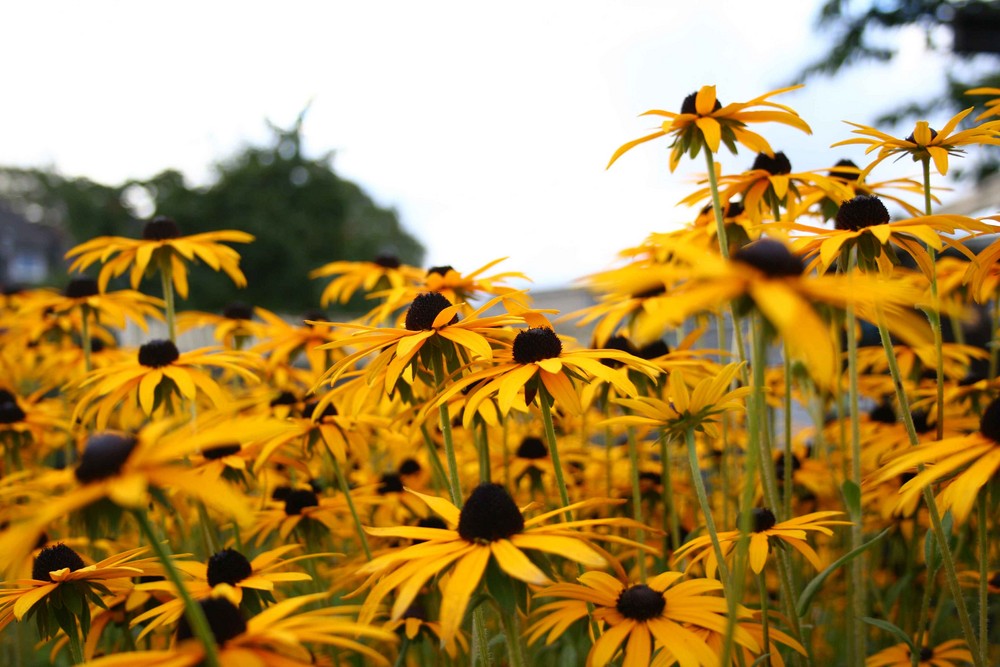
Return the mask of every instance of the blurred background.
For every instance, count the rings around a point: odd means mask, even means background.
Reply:
[[[794,171],[826,170],[843,157],[865,165],[863,148],[829,146],[852,136],[845,120],[874,125],[897,136],[907,136],[919,117],[939,126],[958,111],[986,99],[961,96],[968,87],[1000,85],[1000,2],[760,0],[752,3],[632,1],[462,2],[123,2],[100,1],[7,3],[0,10],[0,56],[4,66],[0,130],[0,282],[5,286],[66,283],[63,252],[74,244],[105,233],[138,237],[142,221],[159,214],[175,218],[185,233],[237,228],[257,235],[257,243],[239,247],[250,286],[240,293],[221,274],[195,274],[187,308],[216,309],[235,298],[285,313],[314,307],[324,283],[307,279],[308,271],[336,259],[367,260],[386,253],[418,266],[450,265],[465,273],[499,257],[510,257],[496,268],[530,275],[537,290],[559,290],[614,264],[616,252],[692,219],[696,210],[676,206],[704,174],[702,158],[668,172],[666,142],[645,143],[605,170],[615,148],[658,127],[639,113],[656,108],[678,111],[685,95],[715,83],[721,102],[746,100],[782,86],[804,82],[805,88],[778,96],[813,126],[812,136],[776,125],[760,126],[774,148],[786,152]],[[970,213],[996,195],[996,151],[977,151],[974,159],[954,161],[949,179],[937,179],[943,203]],[[919,165],[906,160],[881,164],[872,177],[919,176]],[[755,156],[719,155],[725,173],[748,170]]]

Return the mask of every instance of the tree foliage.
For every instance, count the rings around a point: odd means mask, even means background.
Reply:
[[[964,92],[975,87],[1000,87],[1000,56],[996,53],[966,52],[955,49],[952,40],[942,38],[941,27],[950,27],[949,35],[963,16],[975,16],[975,12],[1000,12],[997,3],[970,2],[949,0],[870,0],[863,2],[844,0],[827,0],[821,5],[817,18],[818,29],[833,36],[832,45],[819,59],[803,68],[795,77],[796,82],[819,76],[832,76],[848,68],[865,63],[891,61],[899,52],[892,38],[901,29],[914,26],[924,30],[926,44],[929,50],[946,55],[948,64],[945,74],[944,90],[928,91],[924,97],[907,101],[887,109],[874,121],[878,124],[894,124],[927,117],[934,112],[954,113],[974,105],[982,105],[986,98],[969,97]],[[1000,165],[996,150],[985,150],[981,161],[965,171],[966,175],[981,178],[996,171]],[[996,34],[996,42],[1000,44],[1000,34]]]
[[[357,185],[336,175],[332,167],[332,152],[313,159],[302,153],[302,114],[290,129],[272,126],[273,138],[266,146],[250,146],[216,165],[214,182],[204,187],[189,187],[180,171],[166,170],[149,179],[107,186],[82,178],[68,178],[45,169],[0,169],[0,197],[22,212],[29,207],[42,207],[43,221],[66,229],[75,243],[101,235],[139,236],[141,225],[126,203],[139,187],[152,202],[155,214],[174,217],[185,235],[223,229],[236,229],[254,234],[256,242],[238,247],[249,286],[239,291],[224,277],[198,266],[192,272],[191,283],[199,286],[183,307],[216,310],[235,299],[281,312],[300,312],[318,306],[323,283],[308,279],[309,271],[333,260],[369,260],[380,254],[394,254],[404,262],[420,265],[424,247],[402,228],[396,211],[379,206]],[[157,287],[150,284],[150,292],[157,293]]]

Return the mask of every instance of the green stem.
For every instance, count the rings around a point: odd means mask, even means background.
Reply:
[[[706,146],[705,151],[709,182],[712,199],[712,203],[713,211],[717,226],[717,232],[721,255],[727,260],[729,257],[729,247],[720,197],[714,159],[712,152]]]
[[[973,628],[958,578],[950,546],[944,531],[939,510],[931,489],[928,485],[922,492],[924,501],[928,508],[932,529],[941,551],[944,569],[950,592],[954,600],[964,638],[972,654],[975,667],[984,667],[976,634]],[[877,323],[896,393],[904,423],[911,445],[915,447],[918,443],[918,438],[891,341],[881,309],[877,308]],[[919,470],[923,471],[923,466],[919,466]]]
[[[343,493],[354,523],[356,531],[367,559],[367,560],[372,561],[372,554],[369,545],[367,541],[365,532],[351,495],[349,485],[338,460],[331,452],[330,458],[341,492]]]
[[[914,640],[915,646],[918,648],[922,647],[924,642],[923,638],[926,631],[927,621],[930,606],[930,602],[937,572],[937,567],[929,563],[927,568],[926,577],[917,624]],[[919,663],[919,650],[911,656],[911,667],[918,667]]]
[[[509,617],[499,613],[500,622],[507,640],[508,652],[508,660],[510,667],[527,667],[528,664],[526,659],[523,638],[520,627],[520,616],[516,609]]]
[[[86,304],[81,304],[81,344],[83,352],[85,365],[85,370],[88,374],[93,369],[92,360],[92,345],[89,321],[91,308]]]
[[[435,490],[449,486],[448,478],[440,459],[436,445],[426,425],[422,424],[420,428],[428,453],[428,458],[431,465],[433,474],[432,476],[435,481]]]
[[[702,476],[697,454],[695,435],[693,428],[689,427],[685,431],[685,438],[691,475],[698,501],[705,518],[706,525],[717,561],[721,581],[726,589],[730,587],[730,573],[723,554],[718,536],[718,532],[712,515],[711,508]]]
[[[80,634],[80,628],[78,620],[74,616],[73,621],[74,628],[72,633],[67,633],[68,641],[68,647],[71,658],[71,664],[76,665],[84,662],[84,656]]]
[[[792,399],[791,364],[789,348],[786,341],[784,345],[784,361],[783,365],[784,375],[784,399],[783,403],[784,419],[784,462],[783,471],[784,503],[784,517],[791,517],[793,508],[793,463],[794,457],[792,445]]]
[[[857,352],[856,317],[853,303],[849,303],[846,312],[846,331],[848,350],[849,391],[851,434],[851,481],[860,491],[862,474],[861,467],[861,442]],[[863,555],[851,561],[849,571],[852,608],[853,613],[846,616],[854,650],[852,661],[863,665],[867,654],[867,629],[862,619],[867,616],[867,596],[865,566],[866,560]],[[858,548],[863,542],[863,522],[861,507],[851,508],[851,549]],[[855,258],[853,254],[847,270],[851,270],[855,264]]]
[[[480,422],[478,426],[474,426],[474,435],[479,461],[479,469],[480,483],[489,483],[491,480],[491,465],[489,457],[487,426],[485,422]]]
[[[662,500],[664,508],[664,530],[666,537],[664,556],[665,560],[668,554],[680,546],[680,527],[676,504],[673,497],[672,464],[670,449],[671,441],[667,433],[661,433],[659,439],[661,449],[662,481]]]
[[[410,639],[404,634],[402,638],[401,646],[395,662],[394,663],[394,667],[404,667],[406,663],[405,658],[410,645]]]
[[[484,605],[480,604],[473,612],[473,665],[478,665],[481,667],[492,667],[493,663],[492,655],[489,649],[489,638],[487,630]]]
[[[634,429],[629,427],[627,434],[630,463],[630,473],[632,490],[633,510],[633,518],[638,524],[643,524],[642,501],[639,479],[639,460],[638,445]],[[640,582],[645,584],[647,578],[646,569],[646,557],[641,551],[637,556],[638,558]],[[645,532],[639,528],[636,532],[638,542],[645,543]]]
[[[771,667],[770,653],[769,625],[768,610],[768,593],[764,571],[762,570],[757,576],[757,582],[760,596],[761,616],[762,642],[762,652],[768,656],[764,658],[763,667]]]
[[[169,339],[176,345],[177,340],[176,327],[175,297],[172,279],[172,268],[168,255],[161,255],[161,259],[159,265],[161,280],[162,290],[165,303],[165,315]]]
[[[538,400],[540,404],[545,434],[559,493],[562,506],[566,507],[571,505],[558,450],[558,445],[549,403],[551,398],[544,386],[540,386],[538,392]],[[569,510],[565,514],[567,521],[573,521],[572,514]]]
[[[193,634],[200,640],[205,651],[205,662],[210,667],[221,667],[216,640],[201,605],[192,598],[184,583],[167,547],[156,538],[155,532],[146,514],[146,509],[135,509],[132,513],[145,537],[162,565],[167,576],[177,590],[178,597],[182,600],[187,618]]]
[[[987,517],[988,493],[984,488],[977,499],[978,511],[978,531],[977,540],[979,552],[979,587],[978,585],[980,659],[983,664],[987,664],[989,643],[988,636],[988,570],[989,550]]]
[[[450,415],[446,403],[439,406],[439,418],[448,466],[449,478],[449,489],[452,501],[456,507],[461,508],[463,501],[457,459],[454,447]],[[442,358],[440,354],[434,354],[432,363],[434,372],[435,380],[438,390],[444,389],[445,377]]]

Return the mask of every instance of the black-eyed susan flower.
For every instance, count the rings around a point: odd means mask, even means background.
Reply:
[[[973,662],[973,656],[962,639],[952,639],[941,643],[934,647],[926,646],[920,649],[916,664],[920,667],[959,667]],[[865,662],[865,667],[910,667],[914,664],[909,645],[901,643],[882,650],[868,657]]]
[[[469,426],[480,404],[495,395],[501,414],[506,415],[517,400],[522,408],[533,403],[542,387],[564,409],[574,414],[581,414],[582,406],[574,382],[607,382],[624,394],[634,396],[638,391],[625,370],[634,370],[654,379],[660,372],[656,365],[623,351],[607,349],[587,349],[565,350],[559,336],[550,327],[532,327],[518,332],[509,351],[505,349],[497,350],[494,365],[465,376],[442,394],[438,401],[442,403],[471,385],[463,420]],[[601,362],[608,360],[620,362],[623,368],[614,369]]]
[[[401,263],[397,257],[384,253],[371,261],[334,261],[311,271],[308,277],[313,279],[337,276],[324,289],[321,295],[321,305],[326,306],[332,302],[347,303],[360,288],[367,293],[375,291],[398,289],[408,284],[419,284],[423,277],[424,272],[419,268]]]
[[[25,314],[43,313],[48,317],[57,318],[65,316],[78,309],[93,319],[94,323],[122,330],[130,320],[144,331],[148,330],[147,320],[150,318],[162,321],[164,302],[159,298],[148,296],[133,289],[105,291],[99,288],[98,281],[89,277],[80,276],[70,279],[62,293],[48,292],[40,293],[37,298],[31,300],[29,307]],[[73,333],[82,334],[81,330]]]
[[[426,610],[415,602],[398,620],[386,622],[384,628],[400,634],[410,642],[418,641],[422,637],[426,636],[436,644],[442,644],[440,623],[427,618]],[[466,635],[460,631],[450,641],[444,641],[442,646],[444,651],[452,660],[456,660],[460,653],[468,654],[470,646]]]
[[[90,601],[100,604],[99,596],[127,592],[133,588],[132,578],[145,575],[162,573],[162,568],[148,559],[140,558],[147,550],[143,548],[129,550],[89,565],[70,547],[60,543],[41,550],[34,560],[30,579],[16,581],[18,588],[0,588],[0,630],[14,620],[20,621],[32,615],[39,615],[39,626],[44,637],[53,636],[60,626],[69,636],[79,639],[80,635],[75,623],[79,622],[82,629],[89,628]],[[60,611],[70,610],[69,617]]]
[[[759,621],[737,621],[737,626],[748,633],[762,650],[769,653],[768,659],[773,667],[784,667],[785,661],[778,646],[786,646],[804,656],[808,655],[805,648],[791,636],[775,627],[773,623],[769,625],[766,641],[763,626]],[[702,627],[697,626],[689,628],[703,639],[714,652],[721,657],[724,651],[725,634]],[[669,644],[661,647],[649,667],[673,667],[678,664],[683,665],[680,659]],[[746,646],[739,646],[739,651],[733,651],[731,665],[753,665],[755,654]]]
[[[247,303],[240,301],[234,301],[227,304],[219,314],[199,311],[182,311],[177,318],[177,327],[180,332],[203,327],[212,328],[212,337],[227,349],[243,349],[246,344],[262,334],[263,330],[262,324],[254,319],[256,309]]]
[[[901,487],[896,503],[897,507],[906,506],[928,486],[944,482],[948,483],[936,498],[941,511],[951,510],[956,522],[964,524],[982,489],[1000,470],[1000,399],[994,399],[984,410],[978,430],[970,434],[918,445],[903,452],[890,460],[865,483],[878,485],[903,473],[913,473],[921,466],[926,466]]]
[[[218,370],[234,374],[249,383],[258,382],[258,377],[252,370],[259,364],[258,357],[236,350],[225,351],[216,347],[202,348],[181,353],[172,341],[164,339],[151,341],[140,346],[136,359],[94,370],[81,381],[80,386],[84,391],[76,405],[73,419],[87,421],[94,416],[97,429],[105,428],[114,410],[127,398],[134,397],[144,414],[152,416],[156,409],[175,399],[182,399],[193,402],[203,396],[216,408],[222,407],[229,401],[224,388],[210,371]]]
[[[230,587],[227,598],[246,609],[260,611],[262,600],[258,596],[263,594],[263,601],[273,601],[271,594],[279,583],[309,581],[311,576],[303,572],[283,570],[294,563],[305,559],[327,557],[333,554],[322,553],[301,555],[286,559],[282,557],[302,548],[300,544],[287,544],[261,553],[252,559],[247,559],[240,551],[230,548],[225,548],[211,555],[206,562],[183,560],[175,561],[175,567],[190,577],[183,583],[191,597],[200,600],[211,597],[215,588],[221,584]],[[161,627],[173,625],[184,615],[185,609],[183,600],[177,596],[177,591],[173,583],[164,580],[137,584],[137,589],[145,591],[158,591],[175,597],[135,617],[130,622],[134,626],[146,623],[139,638]]]
[[[857,247],[859,265],[866,269],[878,268],[884,273],[891,272],[893,266],[899,264],[894,248],[899,248],[911,257],[926,276],[931,277],[933,270],[927,247],[940,251],[946,246],[958,248],[969,254],[954,237],[956,232],[975,233],[989,233],[993,227],[979,220],[960,215],[941,214],[890,221],[889,211],[877,196],[860,195],[842,203],[835,217],[835,225],[831,230],[803,225],[789,225],[790,230],[804,234],[791,242],[795,252],[809,258],[817,258],[821,271],[826,271],[847,250]]]
[[[48,526],[58,520],[107,499],[120,508],[132,510],[147,508],[151,498],[164,498],[163,492],[170,490],[198,500],[245,525],[250,523],[252,515],[244,497],[221,480],[212,480],[190,468],[185,461],[186,455],[217,446],[266,438],[287,427],[275,420],[245,417],[204,427],[167,420],[151,423],[133,435],[116,432],[99,432],[89,436],[75,467],[46,472],[21,481],[22,492],[29,495],[43,489],[50,495],[45,503],[11,523],[0,536],[0,571],[8,571],[19,564]],[[103,507],[100,512],[107,514],[109,508]]]
[[[372,618],[385,597],[395,589],[396,597],[390,616],[393,621],[401,618],[430,577],[448,572],[449,576],[443,585],[440,624],[442,641],[449,641],[457,632],[473,593],[477,590],[488,565],[493,562],[510,577],[534,585],[551,584],[551,578],[527,556],[525,551],[541,551],[591,567],[608,566],[608,559],[588,541],[622,538],[585,530],[597,526],[640,527],[628,518],[606,518],[553,522],[565,513],[583,508],[617,503],[607,499],[591,499],[526,519],[504,487],[496,484],[480,484],[469,496],[461,510],[445,499],[418,494],[447,524],[448,528],[401,527],[365,528],[373,536],[423,540],[417,544],[380,555],[359,569],[359,573],[370,577],[364,586],[373,585],[363,605],[362,620]]]
[[[674,170],[684,153],[696,158],[702,147],[716,154],[723,142],[734,154],[738,142],[756,153],[775,154],[768,143],[761,135],[747,129],[748,123],[775,122],[791,126],[811,134],[811,129],[790,107],[772,102],[767,98],[802,87],[793,86],[772,91],[748,101],[723,105],[717,98],[715,85],[706,85],[683,100],[680,113],[654,109],[640,114],[665,118],[661,129],[653,133],[627,143],[616,150],[609,162],[609,167],[623,154],[639,144],[665,136],[673,136],[672,149],[670,157],[670,171]]]
[[[155,269],[166,273],[171,277],[174,289],[183,299],[188,296],[187,262],[199,260],[215,270],[225,272],[239,288],[246,286],[246,279],[239,267],[240,253],[222,243],[248,243],[255,239],[248,233],[232,230],[216,231],[184,236],[176,222],[170,218],[159,217],[145,224],[141,239],[111,236],[98,237],[78,245],[66,253],[66,258],[73,258],[70,272],[81,272],[99,261],[103,264],[98,277],[99,288],[103,292],[112,278],[120,276],[129,271],[131,287],[136,289],[144,275]]]
[[[279,488],[262,510],[257,510],[252,527],[244,534],[247,541],[253,540],[258,547],[275,534],[284,542],[297,528],[305,533],[302,537],[309,543],[314,531],[320,530],[338,535],[349,536],[347,519],[350,515],[350,508],[344,494],[328,495],[319,494],[315,489],[298,486],[289,488]],[[351,500],[356,507],[363,508],[379,503],[380,497],[367,489],[351,490]]]
[[[751,223],[759,223],[763,217],[776,216],[782,207],[793,207],[806,195],[817,190],[826,196],[844,200],[850,192],[839,181],[816,171],[793,172],[790,160],[783,152],[778,151],[771,155],[759,152],[750,169],[740,174],[723,175],[718,178],[719,196],[722,201],[730,201],[740,196],[742,211],[747,215]],[[711,189],[703,187],[681,201],[680,205],[693,205],[711,198]]]
[[[219,647],[218,656],[220,664],[227,666],[296,667],[317,664],[315,648],[330,647],[362,655],[367,663],[387,667],[390,663],[384,652],[362,642],[366,639],[393,645],[399,639],[389,630],[354,621],[357,607],[323,605],[315,609],[303,610],[306,606],[320,605],[330,596],[327,592],[290,598],[278,603],[247,620],[238,607],[224,595],[199,601]],[[125,652],[103,657],[87,663],[91,667],[133,667],[140,664],[149,667],[194,667],[203,663],[205,652],[203,645],[192,638],[192,633],[184,617],[179,624],[176,644],[172,649]]]
[[[787,545],[801,553],[816,570],[822,570],[822,560],[806,539],[809,533],[814,531],[831,537],[834,533],[828,526],[851,525],[849,521],[839,520],[844,512],[834,511],[815,512],[779,522],[769,508],[755,508],[751,511],[750,531],[749,564],[754,573],[762,572],[773,546]],[[710,536],[704,535],[691,539],[673,553],[673,562],[690,559],[688,568],[701,561],[705,560],[705,571],[709,577],[713,577],[717,568],[717,563]],[[718,532],[718,539],[721,545],[723,556],[727,556],[740,540],[741,530]]]
[[[668,377],[668,401],[649,396],[639,396],[635,398],[619,398],[614,401],[632,413],[610,418],[603,423],[639,426],[654,426],[681,436],[689,429],[701,431],[718,438],[717,422],[725,412],[745,409],[744,399],[751,391],[750,387],[730,387],[744,363],[732,363],[723,367],[716,376],[702,378],[691,390],[685,381],[683,373],[679,370],[672,371]]]
[[[429,292],[415,298],[406,313],[403,328],[375,327],[358,324],[338,324],[343,328],[356,330],[355,334],[321,346],[317,349],[334,349],[351,346],[355,349],[334,364],[321,379],[321,383],[334,384],[343,373],[354,368],[355,363],[373,353],[378,353],[368,365],[365,374],[369,384],[373,384],[383,374],[385,392],[392,392],[400,379],[418,357],[422,349],[431,344],[451,346],[453,351],[472,358],[489,360],[493,358],[493,345],[502,345],[502,327],[523,322],[523,317],[509,314],[485,315],[486,311],[498,304],[503,297],[495,297],[464,317],[459,317],[460,306],[453,304],[439,293]],[[440,348],[438,354],[445,353]]]
[[[718,666],[721,657],[698,632],[703,629],[725,634],[728,622],[727,601],[721,596],[722,584],[712,579],[684,579],[683,573],[668,571],[652,577],[645,583],[632,583],[617,579],[603,572],[591,571],[579,576],[578,583],[558,583],[539,590],[534,598],[561,598],[537,608],[533,614],[535,620],[528,630],[528,640],[533,643],[548,634],[547,643],[554,642],[571,624],[589,617],[605,628],[588,653],[587,667],[603,667],[613,660],[620,650],[624,651],[622,664],[626,667],[648,667],[656,650],[666,646],[684,667]],[[740,624],[736,624],[734,636],[737,644],[755,653],[759,652],[759,644]],[[750,618],[750,611],[738,605],[735,613],[741,618]],[[588,604],[593,606],[593,613],[588,612]]]
[[[1000,145],[1000,120],[986,122],[968,129],[956,132],[959,123],[973,111],[975,107],[970,107],[952,117],[940,131],[934,130],[927,121],[918,121],[910,135],[901,139],[862,124],[846,122],[856,128],[851,132],[861,136],[834,143],[832,146],[859,144],[867,146],[866,155],[878,150],[877,158],[860,172],[863,179],[875,166],[893,155],[911,155],[914,161],[932,160],[940,175],[948,174],[949,155],[960,155],[965,152],[961,147],[971,145]]]

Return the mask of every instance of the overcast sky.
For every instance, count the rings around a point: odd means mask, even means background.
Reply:
[[[4,63],[0,134],[0,165],[54,167],[62,173],[113,184],[176,167],[198,184],[210,181],[212,163],[270,135],[264,119],[288,127],[308,102],[312,102],[304,127],[306,152],[316,156],[334,150],[337,173],[362,185],[379,204],[396,208],[403,223],[428,248],[427,265],[449,264],[467,272],[497,257],[510,256],[502,267],[527,273],[538,286],[557,286],[610,266],[616,251],[691,218],[691,210],[674,207],[704,170],[701,159],[669,174],[666,143],[643,145],[605,171],[608,158],[619,145],[656,127],[638,114],[652,107],[678,110],[683,97],[705,84],[716,84],[722,103],[748,99],[785,84],[801,66],[822,52],[833,36],[813,31],[816,0],[665,2],[661,0],[598,1],[414,2],[114,2],[82,2],[15,2],[0,7],[0,62]],[[831,143],[852,136],[843,120],[870,122],[881,109],[940,90],[940,60],[925,53],[921,32],[900,34],[901,56],[891,67],[868,68],[776,98],[795,107],[814,130],[812,137],[777,126],[758,126],[776,149],[786,151],[795,170],[826,168],[842,156],[864,162],[862,149],[827,149]],[[905,162],[880,167],[874,176],[917,175],[916,164]],[[748,169],[754,156],[721,155],[726,172]]]

